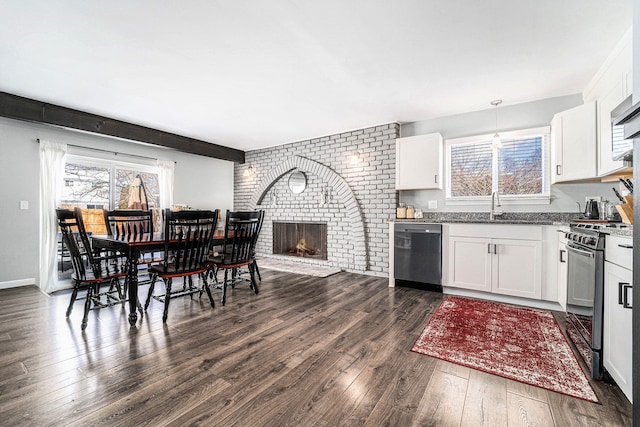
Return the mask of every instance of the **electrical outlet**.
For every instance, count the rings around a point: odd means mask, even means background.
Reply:
[[[591,200],[593,200],[597,202],[601,202],[602,201],[602,197],[600,196],[586,196],[585,198],[585,202],[587,202]]]
[[[20,202],[20,206],[19,204],[20,210],[27,210],[29,209],[29,205],[28,201],[23,200],[21,201]]]
[[[428,203],[428,209],[437,209],[437,200],[429,200]]]

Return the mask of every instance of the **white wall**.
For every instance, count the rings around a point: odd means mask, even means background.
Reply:
[[[2,199],[0,206],[0,228],[2,239],[0,247],[0,288],[11,286],[38,283],[39,245],[39,146],[36,141],[42,139],[70,144],[168,160],[176,161],[174,192],[174,203],[184,203],[194,208],[207,209],[219,208],[222,212],[233,207],[233,162],[193,155],[159,147],[59,128],[0,118],[0,184]],[[29,202],[29,210],[19,210],[19,203],[22,199]],[[123,160],[133,160],[123,155]]]
[[[438,132],[446,139],[493,133],[495,129],[495,109],[489,106],[486,110],[403,124],[401,128],[401,136],[405,137]],[[498,108],[498,128],[500,132],[545,126],[549,125],[554,114],[576,106],[583,103],[581,94],[576,94]],[[560,184],[551,186],[551,203],[543,205],[507,205],[502,209],[506,212],[578,212],[577,201],[584,207],[585,196],[600,196],[605,200],[617,202],[611,188],[617,184],[588,183],[590,184]],[[484,205],[445,205],[445,190],[415,190],[411,191],[400,191],[400,201],[410,204],[427,212],[441,211],[446,212],[461,211],[466,212],[487,211],[488,207]],[[426,209],[430,200],[437,201],[438,210]]]
[[[633,96],[632,94],[633,104],[640,102],[640,0],[635,0],[634,5],[634,10],[632,32],[633,65],[632,69],[633,77]]]

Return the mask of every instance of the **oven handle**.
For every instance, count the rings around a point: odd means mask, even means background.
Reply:
[[[578,254],[584,255],[589,257],[593,258],[595,257],[593,252],[580,249],[574,247],[570,245],[568,245],[567,248],[568,250]]]

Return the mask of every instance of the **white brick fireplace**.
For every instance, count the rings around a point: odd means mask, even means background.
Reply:
[[[245,153],[247,163],[235,166],[234,210],[265,209],[265,220],[257,247],[258,256],[285,259],[290,261],[335,267],[350,271],[385,276],[388,271],[388,221],[395,213],[397,194],[395,190],[395,140],[399,132],[399,124],[394,123]],[[273,222],[314,222],[327,224],[327,260],[279,255],[273,255],[273,226]],[[307,186],[304,192],[297,194],[292,193],[287,184],[289,176],[293,171],[302,171],[307,177]],[[252,172],[248,177],[245,171],[250,167]]]

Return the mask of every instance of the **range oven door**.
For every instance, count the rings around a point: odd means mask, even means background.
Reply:
[[[574,242],[570,242],[567,246],[568,257],[567,296],[567,314],[570,320],[591,348],[595,350],[600,350],[602,341],[603,275],[603,256],[602,251],[594,250],[580,246]]]

